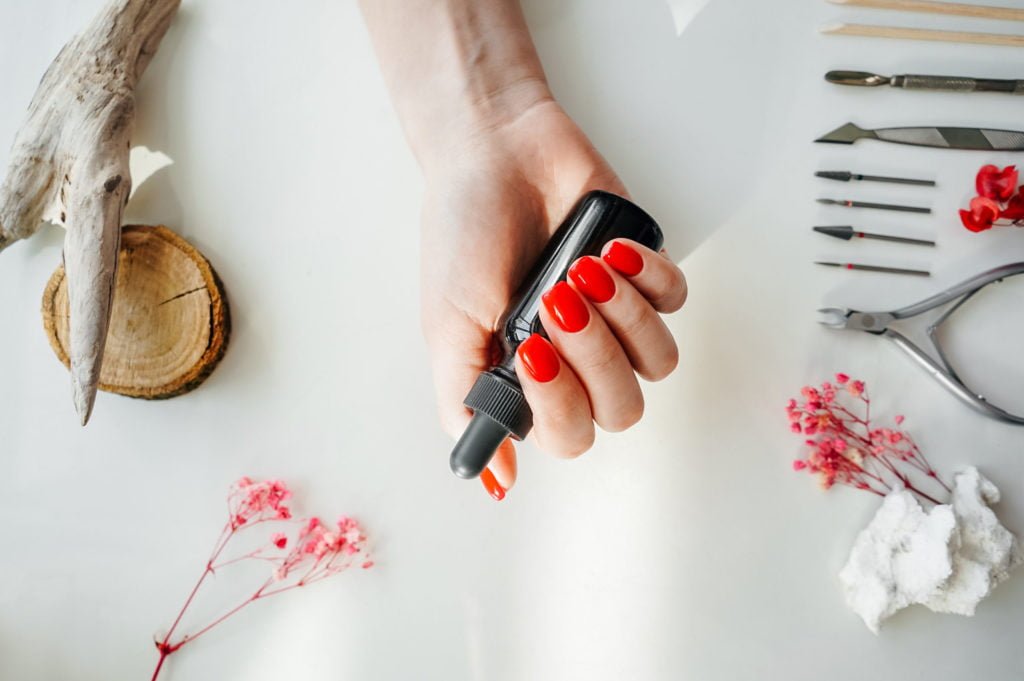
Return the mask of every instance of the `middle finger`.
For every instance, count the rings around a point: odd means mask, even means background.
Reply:
[[[605,431],[618,431],[627,428],[638,422],[643,412],[643,397],[631,364],[620,344],[603,319],[584,298],[565,282],[559,282],[542,297],[543,304],[540,311],[541,321],[552,343],[577,375],[588,395],[595,422]]]

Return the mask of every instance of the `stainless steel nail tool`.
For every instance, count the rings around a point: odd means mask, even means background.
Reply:
[[[963,304],[986,286],[1000,282],[1006,278],[1024,273],[1024,262],[1018,262],[991,269],[915,304],[892,311],[882,312],[862,312],[854,310],[837,308],[825,308],[818,311],[824,316],[819,323],[837,329],[857,330],[887,337],[961,401],[982,414],[1001,421],[1024,426],[1024,417],[1012,414],[992,404],[981,394],[965,385],[950,364],[937,339],[937,329]],[[893,322],[911,318],[949,303],[953,304],[927,328],[927,334],[936,352],[934,357],[923,350],[891,326]]]
[[[845,200],[826,198],[818,198],[817,202],[824,205],[832,205],[850,208],[861,208],[916,213],[928,214],[932,212],[929,207],[909,206],[851,200]]]
[[[815,264],[823,266],[839,268],[850,270],[856,270],[880,273],[895,274],[930,277],[930,272],[922,270],[853,263],[843,263],[820,261],[815,262]]]
[[[948,76],[911,74],[887,76],[862,71],[834,70],[826,73],[825,78],[828,82],[841,85],[869,87],[888,86],[909,90],[965,92],[998,92],[1019,95],[1024,95],[1024,80],[979,78]]]
[[[1007,130],[960,127],[909,127],[883,128],[872,130],[863,129],[852,123],[848,123],[815,140],[820,143],[852,144],[860,139],[874,139],[887,142],[916,146],[955,149],[998,151],[1017,151],[1024,150],[1024,132]]]
[[[927,246],[935,247],[935,242],[931,240],[918,239],[906,237],[859,231],[848,225],[846,226],[817,226],[813,227],[814,231],[847,241],[856,238],[871,239],[905,244]]]
[[[899,184],[922,186],[936,186],[936,182],[931,180],[925,180],[871,175],[855,173],[848,171],[818,171],[814,174],[820,178],[846,182],[853,181],[864,181]]]

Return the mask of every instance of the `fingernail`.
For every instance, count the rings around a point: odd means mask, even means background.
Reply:
[[[543,383],[551,381],[558,375],[560,368],[560,362],[557,354],[552,345],[538,334],[533,334],[518,346],[517,352],[523,364],[534,380]]]
[[[606,270],[595,257],[584,257],[576,261],[568,271],[568,275],[578,290],[595,303],[605,303],[615,295],[615,285],[613,280]]]
[[[570,333],[577,332],[586,327],[589,321],[589,312],[583,300],[565,281],[558,283],[549,291],[541,297],[548,311],[562,329]]]
[[[489,468],[485,468],[480,475],[480,479],[484,487],[491,497],[497,501],[501,501],[505,497],[506,491],[497,481],[495,477]]]
[[[618,272],[626,276],[634,276],[638,274],[642,271],[644,264],[642,256],[633,248],[618,241],[612,243],[607,252],[603,255],[603,259],[614,269]]]

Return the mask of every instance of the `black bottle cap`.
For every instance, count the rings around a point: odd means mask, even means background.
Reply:
[[[452,451],[450,462],[451,469],[456,476],[466,479],[477,477],[484,469],[495,451],[508,436],[509,431],[482,412],[477,412]]]
[[[510,435],[518,439],[523,439],[532,427],[532,412],[517,381],[503,377],[497,369],[480,374],[463,403],[476,413],[451,453],[450,463],[451,469],[459,478],[474,478],[483,471],[497,447]]]

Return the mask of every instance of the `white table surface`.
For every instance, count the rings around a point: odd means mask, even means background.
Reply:
[[[207,383],[190,395],[156,404],[101,394],[89,427],[76,426],[66,373],[45,342],[38,311],[43,284],[60,258],[61,229],[51,227],[0,256],[0,679],[147,679],[156,657],[150,640],[179,606],[220,525],[224,488],[240,475],[284,477],[301,493],[300,512],[358,515],[374,538],[377,566],[257,606],[171,659],[166,679],[558,679],[834,679],[1012,679],[1024,675],[1024,575],[1016,575],[969,619],[912,609],[895,617],[876,638],[844,606],[835,573],[878,502],[848,489],[826,493],[788,468],[800,442],[788,432],[781,406],[803,384],[843,370],[869,381],[880,412],[906,412],[910,429],[938,468],[975,463],[1005,491],[999,514],[1010,528],[1024,533],[1024,431],[971,414],[882,339],[818,328],[813,311],[824,302],[886,308],[915,300],[988,265],[1024,259],[1024,235],[1014,229],[974,236],[959,227],[954,210],[967,202],[978,165],[1014,162],[1014,155],[912,149],[867,142],[849,148],[814,145],[810,140],[850,119],[868,126],[936,124],[1024,127],[1024,101],[1000,95],[927,94],[831,87],[821,80],[827,68],[1021,77],[1021,52],[1008,49],[820,37],[816,26],[838,20],[1020,32],[1020,27],[837,8],[817,1],[713,0],[679,36],[665,1],[527,1],[527,14],[556,92],[667,232],[667,247],[685,262],[692,298],[671,323],[683,353],[674,377],[649,389],[643,424],[622,435],[603,435],[588,456],[567,464],[524,446],[519,484],[500,505],[447,471],[448,441],[437,425],[416,307],[417,220],[422,181],[398,129],[354,2],[186,1],[141,87],[136,141],[176,160],[139,189],[127,218],[167,224],[195,243],[213,261],[229,291],[234,327],[229,353]],[[0,2],[0,163],[43,70],[64,42],[90,19],[102,0]],[[829,242],[808,227],[853,220],[859,225],[939,235],[935,253],[881,244]],[[810,262],[825,255],[932,266],[935,276],[925,281],[817,269]],[[899,217],[821,208],[813,198],[845,195],[934,205],[933,217]],[[939,190],[825,183],[811,176],[820,167],[933,177]],[[1019,353],[1020,322],[1003,318],[990,333],[960,332],[990,374],[1003,372],[995,350]],[[204,608],[226,605],[212,589]]]

